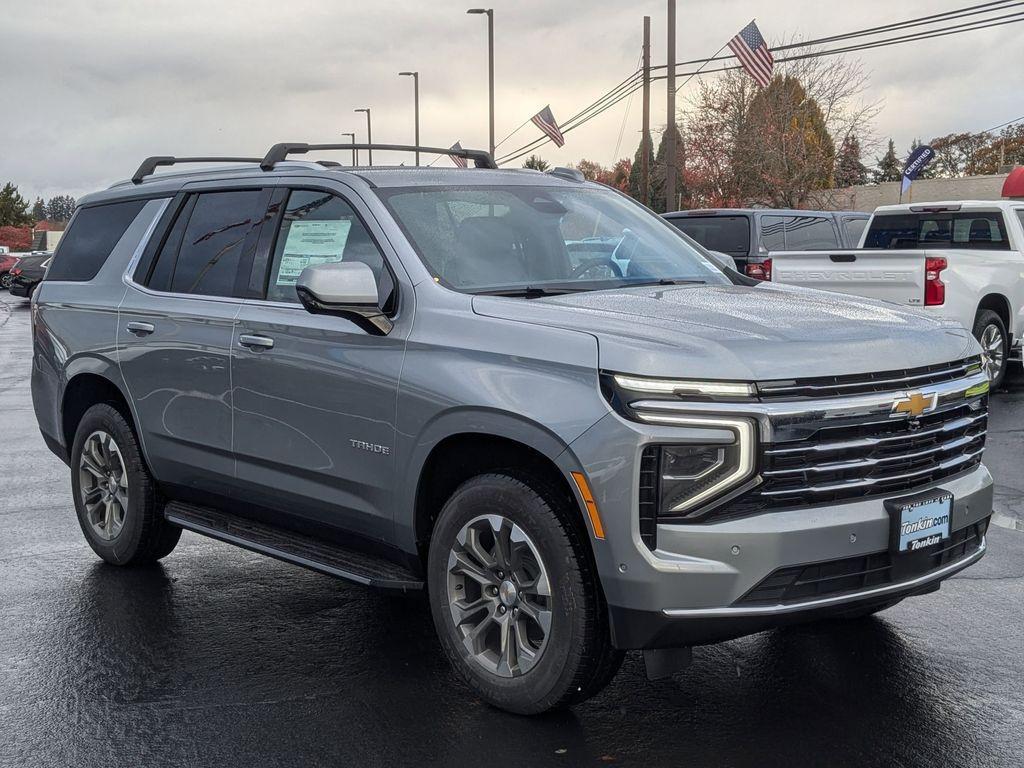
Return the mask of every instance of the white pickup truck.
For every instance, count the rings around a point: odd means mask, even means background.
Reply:
[[[1010,362],[1021,358],[1021,340],[1024,335],[1024,201],[964,201],[878,207],[867,225],[858,249],[775,253],[747,265],[757,271],[757,276],[779,282],[886,300],[904,306],[911,306],[959,321],[979,339],[984,350],[986,366],[994,386],[1000,385]]]

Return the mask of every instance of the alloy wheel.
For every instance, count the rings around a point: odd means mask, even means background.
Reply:
[[[999,376],[1005,363],[1005,343],[1003,334],[1000,328],[994,324],[990,324],[985,327],[979,340],[983,352],[982,356],[983,364],[990,381],[995,381]]]
[[[83,446],[79,462],[79,480],[80,498],[86,513],[86,519],[92,530],[99,538],[109,541],[117,537],[124,525],[128,507],[128,478],[122,454],[113,437],[105,431],[98,430],[89,435]]]
[[[544,651],[550,631],[552,616],[552,594],[547,570],[533,541],[519,525],[500,515],[485,515],[469,521],[459,532],[448,556],[447,594],[450,612],[457,633],[473,661],[493,674],[510,679],[527,673],[538,663]]]
[[[9,273],[4,273],[0,278],[0,288],[9,289],[13,283],[13,279]]]

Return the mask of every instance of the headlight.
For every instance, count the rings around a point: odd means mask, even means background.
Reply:
[[[707,443],[649,445],[643,453],[656,460],[657,503],[656,512],[658,522],[692,522],[703,517],[712,507],[753,476],[755,472],[755,429],[752,422],[742,419],[682,415],[678,416],[661,416],[661,424],[670,420],[678,426],[688,429],[690,439],[697,439],[702,431],[708,435]]]
[[[649,394],[661,394],[729,399],[747,399],[754,393],[753,385],[743,382],[671,379],[640,377],[615,374],[613,378],[617,387],[630,392]]]

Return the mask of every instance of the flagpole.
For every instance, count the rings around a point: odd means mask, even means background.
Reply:
[[[666,145],[665,194],[665,212],[676,210],[676,150],[675,79],[676,7],[676,0],[667,0],[667,59],[669,63],[667,74],[667,122],[666,129],[668,133]]]

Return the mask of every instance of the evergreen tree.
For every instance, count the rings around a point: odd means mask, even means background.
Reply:
[[[666,212],[665,188],[667,172],[667,163],[666,158],[669,130],[665,129],[658,147],[652,171],[652,190],[653,198],[651,207],[658,213]],[[676,138],[676,188],[677,200],[681,198],[684,208],[689,197],[685,181],[685,149],[682,136],[677,125],[672,125]],[[678,203],[673,202],[671,207],[673,211],[678,207]]]
[[[20,227],[32,224],[32,217],[29,211],[29,203],[18,191],[16,186],[12,182],[7,182],[0,191],[0,226],[11,226]]]
[[[68,222],[73,214],[76,202],[74,198],[68,195],[57,195],[50,199],[45,205],[47,219],[56,222]]]
[[[861,159],[861,147],[857,136],[850,134],[843,142],[836,159],[835,178],[835,185],[840,188],[864,184],[868,182],[868,171]]]
[[[627,193],[635,199],[650,206],[654,203],[652,182],[654,175],[655,159],[653,151],[653,143],[649,134],[646,134],[646,141],[642,139],[636,151],[629,174]],[[641,171],[642,159],[642,152],[646,142],[648,162],[648,187],[646,191],[642,189]]]
[[[37,198],[32,208],[32,217],[38,222],[46,219],[46,206],[45,201],[40,197]]]
[[[902,171],[893,140],[889,138],[887,152],[880,158],[876,160],[876,167],[873,173],[873,182],[877,184],[887,182],[899,181],[902,175]]]
[[[550,167],[548,163],[539,156],[533,153],[524,163],[522,167],[525,168],[541,171],[545,171]]]

